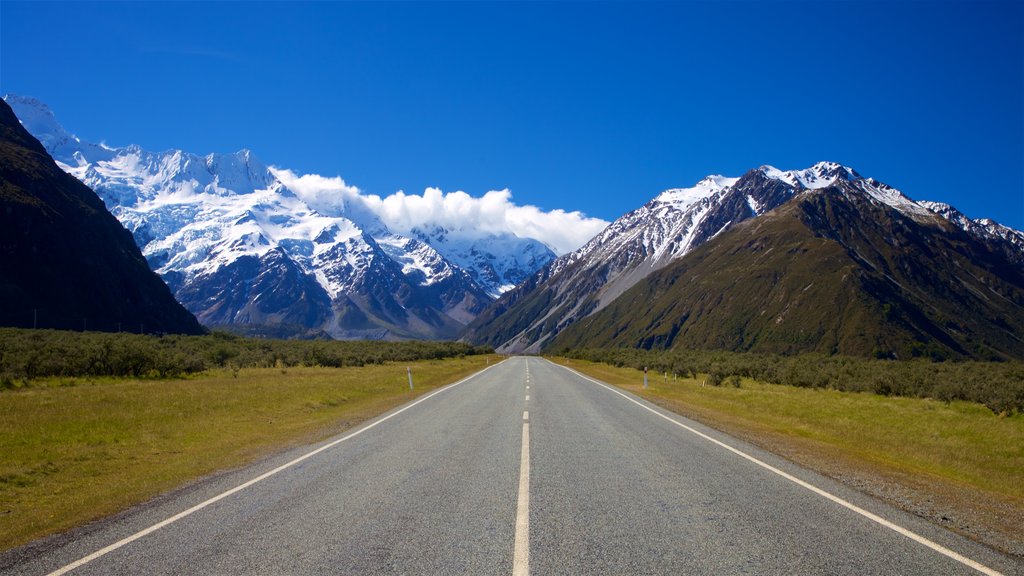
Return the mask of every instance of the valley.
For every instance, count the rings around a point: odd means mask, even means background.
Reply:
[[[1024,34],[1024,3],[997,1],[887,2],[98,2],[0,2],[0,576],[239,574],[572,574],[1024,575]]]
[[[164,330],[152,319],[137,322],[160,337],[115,333],[89,333],[100,313],[69,308],[63,316],[83,315],[82,332],[0,330],[0,404],[10,417],[6,460],[0,463],[0,502],[7,539],[18,544],[115,514],[138,503],[218,480],[226,469],[260,462],[365,423],[371,428],[418,404],[415,398],[499,361],[488,352],[566,355],[570,364],[635,394],[1018,558],[1024,553],[1014,530],[1022,516],[1015,437],[1021,434],[1024,309],[1024,234],[984,218],[972,220],[947,204],[913,200],[894,188],[832,161],[789,172],[763,165],[738,177],[708,176],[692,188],[668,190],[604,228],[581,247],[558,255],[540,240],[473,226],[448,228],[426,220],[393,232],[369,197],[336,181],[328,195],[289,171],[264,165],[250,151],[202,156],[85,143],[62,129],[46,106],[32,99],[8,97],[40,140],[36,142],[10,120],[9,138],[32,152],[32,169],[69,188],[95,213],[101,201],[120,222],[121,250],[152,267],[192,317],[189,330]],[[42,299],[13,305],[6,315],[37,325]],[[665,372],[662,384],[637,389],[637,361]],[[566,387],[541,361],[517,357],[507,362],[538,368]],[[509,378],[485,379],[493,394],[508,395]],[[414,368],[419,388],[409,391],[402,368]],[[34,554],[31,547],[14,551],[9,567]],[[635,368],[583,363],[578,358],[595,358]],[[448,202],[439,191],[426,191],[424,201]],[[29,248],[10,250],[24,268]],[[32,193],[18,189],[19,200],[30,206]],[[124,476],[109,461],[136,471]],[[793,560],[768,553],[782,567]],[[92,261],[110,249],[97,244]],[[903,558],[918,566],[917,551]]]

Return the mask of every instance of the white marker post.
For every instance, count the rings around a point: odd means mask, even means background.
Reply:
[[[411,372],[411,367],[407,367],[409,386],[410,391],[414,390],[413,389],[413,380]]]
[[[645,365],[644,370],[644,374],[643,389],[647,389],[648,387],[648,369]]]

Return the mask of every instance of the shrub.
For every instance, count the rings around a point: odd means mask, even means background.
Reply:
[[[837,390],[914,397],[927,397],[946,402],[964,400],[983,404],[994,412],[1010,414],[1024,412],[1024,362],[932,361],[929,347],[923,347],[921,358],[909,360],[863,358],[809,354],[794,356],[774,356],[761,354],[695,350],[654,351],[635,349],[581,349],[568,351],[567,357],[641,369],[645,366],[656,372],[670,371],[685,374],[708,373],[708,383],[718,386],[724,383],[734,386],[742,376],[764,382],[810,388],[829,388]]]
[[[16,387],[15,381],[46,377],[101,377],[175,378],[213,368],[229,368],[233,371],[249,367],[329,366],[338,367],[426,359],[440,359],[491,352],[493,349],[452,342],[393,342],[268,340],[241,337],[222,332],[201,336],[157,336],[122,333],[72,332],[0,328],[0,372],[3,376],[0,389]]]

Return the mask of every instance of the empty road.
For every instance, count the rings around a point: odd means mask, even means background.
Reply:
[[[7,574],[386,574],[935,574],[1024,573],[1020,563],[717,432],[539,358],[512,358],[458,383],[432,393],[330,441],[286,453],[247,468],[214,477],[62,539],[58,538],[0,557],[0,572]]]

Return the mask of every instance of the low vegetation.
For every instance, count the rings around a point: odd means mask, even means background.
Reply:
[[[824,389],[851,392],[871,392],[886,396],[929,398],[947,403],[959,400],[983,404],[995,413],[1008,415],[1024,412],[1024,362],[934,362],[926,360],[898,361],[812,354],[785,356],[717,351],[682,350],[678,351],[651,351],[635,349],[583,349],[564,352],[563,356],[637,369],[647,368],[651,371],[692,378],[701,373],[707,384],[715,386],[726,384],[738,385],[742,378],[803,388]]]
[[[189,356],[210,365],[227,365],[230,358],[245,365],[240,368],[218,368],[180,378],[51,377],[27,381],[25,386],[0,392],[0,549],[9,548],[113,513],[215,471],[237,467],[278,450],[330,437],[406,402],[418,395],[463,377],[498,361],[496,356],[464,355],[454,358],[388,362],[380,356],[422,355],[457,356],[453,351],[465,350],[451,345],[366,343],[324,343],[308,348],[272,342],[266,358],[258,358],[254,342],[221,338],[199,340],[213,350],[190,349]],[[167,339],[135,340],[115,337],[91,339],[86,335],[82,341],[95,344],[136,345],[161,359]],[[305,364],[343,361],[345,368],[310,367]],[[409,391],[406,367],[411,367],[416,390]],[[139,373],[157,370],[140,361]],[[279,362],[279,367],[244,367]],[[4,354],[10,354],[10,339],[4,341]]]
[[[395,361],[403,362],[422,359],[439,359],[491,352],[491,348],[476,348],[456,342],[407,341],[399,342],[317,340],[313,341],[245,338],[220,332],[204,336],[157,336],[119,333],[81,332],[0,328],[0,389],[20,387],[38,378],[111,377],[146,378],[177,378],[217,368],[230,369],[280,367],[351,367]]]

